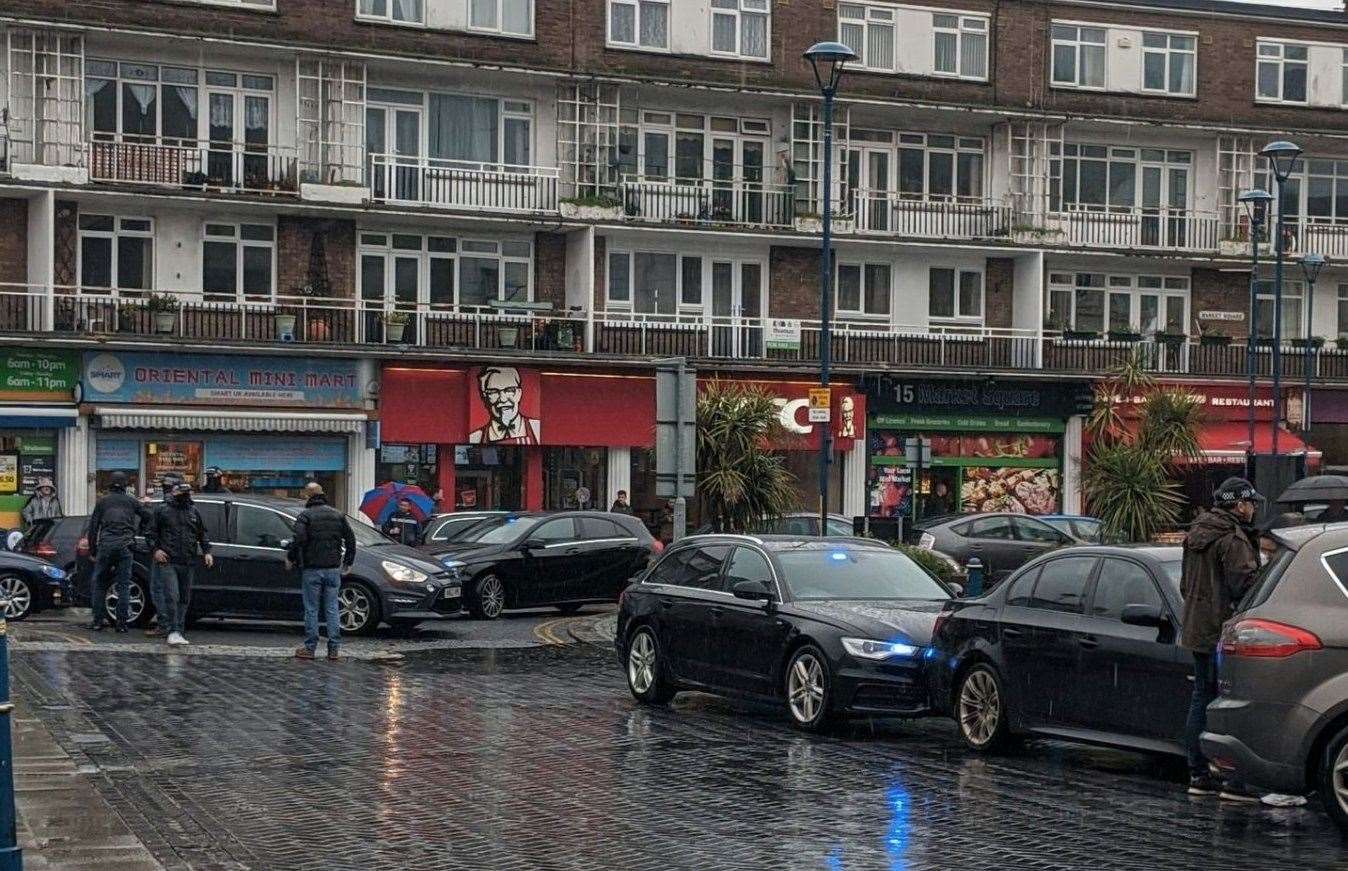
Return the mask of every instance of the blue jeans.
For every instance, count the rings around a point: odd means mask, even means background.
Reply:
[[[116,622],[119,627],[126,625],[129,594],[129,586],[132,567],[132,556],[129,546],[124,545],[115,547],[100,547],[97,555],[91,582],[91,608],[94,623],[99,624],[107,622],[109,617],[107,613],[105,600],[110,580],[115,583],[117,593]]]
[[[1184,737],[1185,746],[1191,777],[1208,774],[1208,762],[1202,753],[1199,739],[1206,726],[1206,711],[1208,706],[1217,696],[1217,672],[1214,653],[1193,652],[1194,666],[1194,683]]]
[[[182,632],[190,603],[192,585],[194,580],[194,567],[190,565],[177,565],[171,563],[156,566],[160,578],[162,609],[160,613],[160,627],[167,633]]]
[[[337,652],[341,641],[341,630],[339,620],[338,596],[342,572],[338,568],[302,569],[302,591],[305,615],[305,646],[311,653],[316,650],[319,638],[319,611],[322,604],[327,630],[329,655]]]
[[[166,607],[164,599],[165,579],[163,571],[164,566],[152,560],[150,565],[149,594],[156,613],[160,629],[167,631],[168,620]]]

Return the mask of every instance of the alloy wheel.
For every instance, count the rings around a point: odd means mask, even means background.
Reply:
[[[127,608],[127,624],[134,624],[141,616],[145,608],[144,593],[142,588],[137,582],[133,581],[129,585]],[[109,589],[105,597],[105,610],[111,619],[116,620],[118,596],[115,583]]]
[[[815,721],[823,707],[825,695],[823,667],[814,654],[806,652],[798,656],[792,663],[788,678],[788,703],[793,717],[800,723],[807,724]]]
[[[964,681],[960,692],[958,713],[960,728],[969,742],[980,747],[986,745],[996,733],[1002,717],[1000,694],[994,678],[986,669],[979,668],[971,672]]]
[[[1343,812],[1348,815],[1348,743],[1345,743],[1340,749],[1333,763],[1331,780],[1335,799]]]
[[[504,589],[501,581],[495,575],[489,575],[481,580],[477,587],[477,595],[482,613],[487,618],[496,618],[503,612],[505,596]]]
[[[633,639],[629,650],[628,665],[628,677],[633,691],[638,694],[643,694],[649,691],[655,681],[656,652],[652,637],[648,631],[640,631]]]
[[[26,616],[32,604],[32,593],[26,581],[13,575],[0,578],[0,611],[7,620],[16,620]]]
[[[355,633],[363,629],[370,620],[372,607],[368,594],[360,586],[348,585],[341,588],[338,595],[339,622],[343,631]]]

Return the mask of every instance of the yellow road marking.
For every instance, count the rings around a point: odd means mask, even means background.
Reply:
[[[554,627],[562,625],[574,618],[560,618],[551,620],[541,623],[534,627],[534,635],[546,644],[555,645],[561,645],[566,643],[563,639],[555,634]]]

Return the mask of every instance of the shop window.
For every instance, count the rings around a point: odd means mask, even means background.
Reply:
[[[606,507],[608,451],[604,448],[545,448],[544,453],[544,510],[560,510],[582,508],[596,508],[601,510]]]
[[[980,271],[949,268],[931,268],[929,275],[929,314],[932,320],[965,321],[981,322],[983,318],[983,275]]]
[[[664,50],[669,48],[668,29],[670,5],[669,0],[609,0],[608,44],[616,47]]]
[[[439,453],[436,445],[407,445],[385,444],[378,450],[376,468],[376,482],[381,484],[391,481],[419,486],[428,494],[434,494],[439,486]]]
[[[274,302],[275,227],[263,224],[228,224],[206,223],[204,227],[202,254],[203,270],[202,285],[205,299],[212,301]]]
[[[470,0],[470,14],[469,25],[472,30],[511,36],[530,37],[534,32],[534,0]]]
[[[153,288],[153,221],[149,218],[133,218],[94,214],[80,214],[78,221],[79,253],[79,270],[81,288],[87,291],[113,290],[132,295]]]
[[[282,541],[287,541],[293,537],[293,527],[290,520],[271,510],[255,506],[236,504],[233,509],[234,523],[234,544],[247,547],[272,548],[282,548]]]
[[[456,510],[491,509],[517,510],[523,508],[523,457],[521,448],[510,446],[455,445],[454,449],[455,489],[453,504]]]

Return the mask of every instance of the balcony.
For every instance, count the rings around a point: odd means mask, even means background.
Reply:
[[[1218,248],[1218,220],[1216,215],[1184,209],[1162,208],[1101,208],[1071,206],[1063,210],[1050,212],[1043,227],[1017,227],[1018,235],[1035,237],[1033,241],[1062,244],[1073,247],[1188,252],[1215,252]]]
[[[1011,236],[1013,211],[1009,206],[986,199],[917,199],[896,192],[859,189],[854,192],[853,205],[857,232],[871,234],[891,234],[910,239],[1005,239]]]
[[[228,142],[94,140],[89,145],[89,176],[95,182],[154,186],[180,190],[275,194],[293,196],[297,194],[297,160],[294,150],[275,146]]]
[[[753,181],[694,179],[663,179],[626,176],[619,186],[619,197],[625,217],[631,221],[704,226],[786,229],[794,228],[795,204],[793,188]]]
[[[498,165],[374,154],[369,157],[370,197],[374,202],[476,211],[512,213],[555,213],[558,209],[558,170],[554,168]]]

